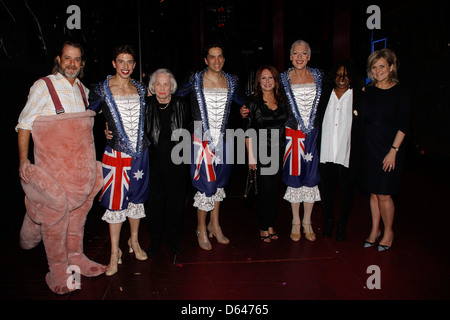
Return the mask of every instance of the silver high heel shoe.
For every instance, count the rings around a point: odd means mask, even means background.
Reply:
[[[208,251],[212,249],[212,247],[210,242],[208,239],[207,235],[207,231],[203,231],[197,230],[196,233],[198,240],[199,245],[201,249],[206,250]]]
[[[111,254],[110,263],[105,273],[106,276],[111,276],[118,272],[118,265],[121,264],[122,264],[121,255],[122,257],[122,250],[121,252],[120,248],[116,254]]]
[[[209,226],[208,225],[207,229],[209,233],[209,238],[215,237],[218,243],[219,242],[221,244],[229,244],[230,242],[230,240],[226,237],[223,234],[220,227],[213,231],[211,227]]]
[[[140,247],[139,243],[132,243],[130,238],[128,241],[129,251],[129,253],[134,253],[137,260],[144,261],[148,259],[148,257],[146,253]]]

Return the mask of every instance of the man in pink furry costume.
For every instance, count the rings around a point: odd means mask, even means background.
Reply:
[[[46,276],[46,283],[52,291],[58,294],[66,294],[80,287],[72,283],[72,275],[69,266],[76,266],[84,276],[92,277],[105,273],[106,267],[90,260],[83,254],[83,243],[84,227],[87,215],[91,208],[94,198],[102,186],[102,174],[101,163],[96,161],[95,147],[92,131],[95,113],[91,111],[86,111],[88,89],[82,85],[78,77],[82,75],[82,69],[84,65],[83,51],[79,43],[65,42],[57,59],[51,76],[37,80],[30,90],[27,103],[22,112],[17,126],[19,153],[19,173],[25,196],[26,213],[20,234],[20,246],[25,249],[31,249],[43,241],[49,266],[49,272]],[[28,158],[29,141],[32,134],[34,145],[34,166]]]

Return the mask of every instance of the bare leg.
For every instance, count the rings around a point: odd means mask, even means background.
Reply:
[[[111,222],[109,225],[110,232],[111,250],[110,264],[109,262],[109,264],[105,274],[108,276],[110,276],[114,274],[118,271],[118,264],[121,264],[121,252],[119,246],[120,233],[121,231],[122,223],[112,224]]]
[[[366,239],[367,242],[374,243],[378,237],[380,233],[380,224],[381,214],[379,206],[378,199],[377,195],[371,193],[370,198],[370,206],[372,221],[372,227],[371,232],[369,236],[370,237]]]
[[[210,213],[210,221],[208,225],[208,227],[211,227],[215,228],[220,227],[219,218],[220,202],[215,202],[215,206],[213,210]]]
[[[383,237],[380,242],[380,245],[389,246],[389,248],[392,244],[394,236],[393,227],[394,216],[395,208],[394,203],[390,195],[377,195],[378,201],[378,205],[380,209],[380,212],[384,227]]]
[[[311,224],[311,218],[314,205],[314,203],[312,203],[304,202],[304,216],[302,222],[304,224]]]
[[[130,239],[132,243],[137,243],[139,242],[138,237],[140,221],[140,219],[136,219],[128,218],[128,219],[130,226],[130,232],[131,234]]]
[[[299,211],[300,213],[300,204],[302,203],[291,203],[292,214],[293,216],[292,223],[295,224],[299,224],[301,223],[300,216]]]
[[[206,217],[208,213],[208,212],[203,210],[197,209],[197,223],[198,221],[197,230],[200,231],[205,231],[206,233]]]
[[[142,261],[147,260],[148,257],[146,253],[141,248],[139,244],[139,240],[138,237],[139,231],[140,219],[136,219],[128,218],[128,219],[130,226],[130,231],[131,235],[129,241],[128,239],[129,253],[133,253],[134,251],[136,259],[140,260]]]
[[[305,236],[308,240],[312,241],[316,240],[316,236],[313,230],[311,223],[311,217],[314,205],[314,203],[312,203],[304,202],[304,215],[302,223],[304,228]]]
[[[292,227],[291,234],[290,236],[293,241],[299,241],[301,237],[301,223],[299,211],[300,211],[300,203],[291,203],[292,215],[293,216],[292,221]]]
[[[119,245],[120,235],[122,224],[123,223],[111,224],[113,223],[109,224],[110,233],[111,249],[111,255],[116,254],[119,252]]]
[[[208,225],[207,229],[209,232],[209,236],[211,239],[214,235],[215,236],[218,242],[222,244],[227,244],[229,243],[229,239],[223,235],[220,225],[219,220],[219,216],[220,202],[215,202],[215,206],[213,210],[211,212],[210,221]]]
[[[211,244],[208,239],[207,234],[206,220],[207,212],[203,210],[199,209],[197,209],[197,220],[198,222],[197,229],[196,233],[198,238],[199,247],[205,250],[211,250],[212,248]]]

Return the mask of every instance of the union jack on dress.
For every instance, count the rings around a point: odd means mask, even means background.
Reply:
[[[201,141],[194,133],[193,138],[193,144],[198,148],[195,160],[195,167],[196,165],[194,176],[194,180],[200,180],[200,170],[203,163],[206,167],[205,168],[207,181],[210,182],[216,181],[216,176],[214,167],[213,163],[215,158],[215,154],[209,146],[208,141]]]
[[[128,172],[130,171],[132,162],[132,157],[126,154],[113,149],[109,149],[104,152],[102,163],[104,180],[104,185],[101,194],[100,201],[105,200],[104,197],[106,194],[109,199],[107,207],[111,210],[121,210],[128,190],[129,188],[130,180]]]
[[[301,159],[305,154],[305,147],[304,143],[306,136],[301,130],[296,130],[286,127],[286,145],[285,154],[283,160],[283,167],[287,163],[289,166],[289,171],[290,175],[295,176],[300,176],[301,172]]]

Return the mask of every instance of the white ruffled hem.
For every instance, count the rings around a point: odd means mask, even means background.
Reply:
[[[321,200],[320,194],[318,186],[313,187],[309,187],[303,186],[299,188],[295,188],[291,187],[288,186],[286,192],[283,198],[291,203],[300,203],[302,202],[313,203]]]
[[[124,222],[127,217],[134,219],[140,219],[145,217],[145,209],[143,204],[139,204],[129,203],[127,209],[113,211],[108,209],[105,212],[101,219],[111,224],[115,224]]]
[[[226,196],[225,192],[223,188],[218,188],[216,192],[213,196],[209,197],[199,191],[195,194],[194,198],[194,202],[193,206],[198,208],[199,209],[205,211],[212,211],[215,207],[215,202],[221,202]]]

